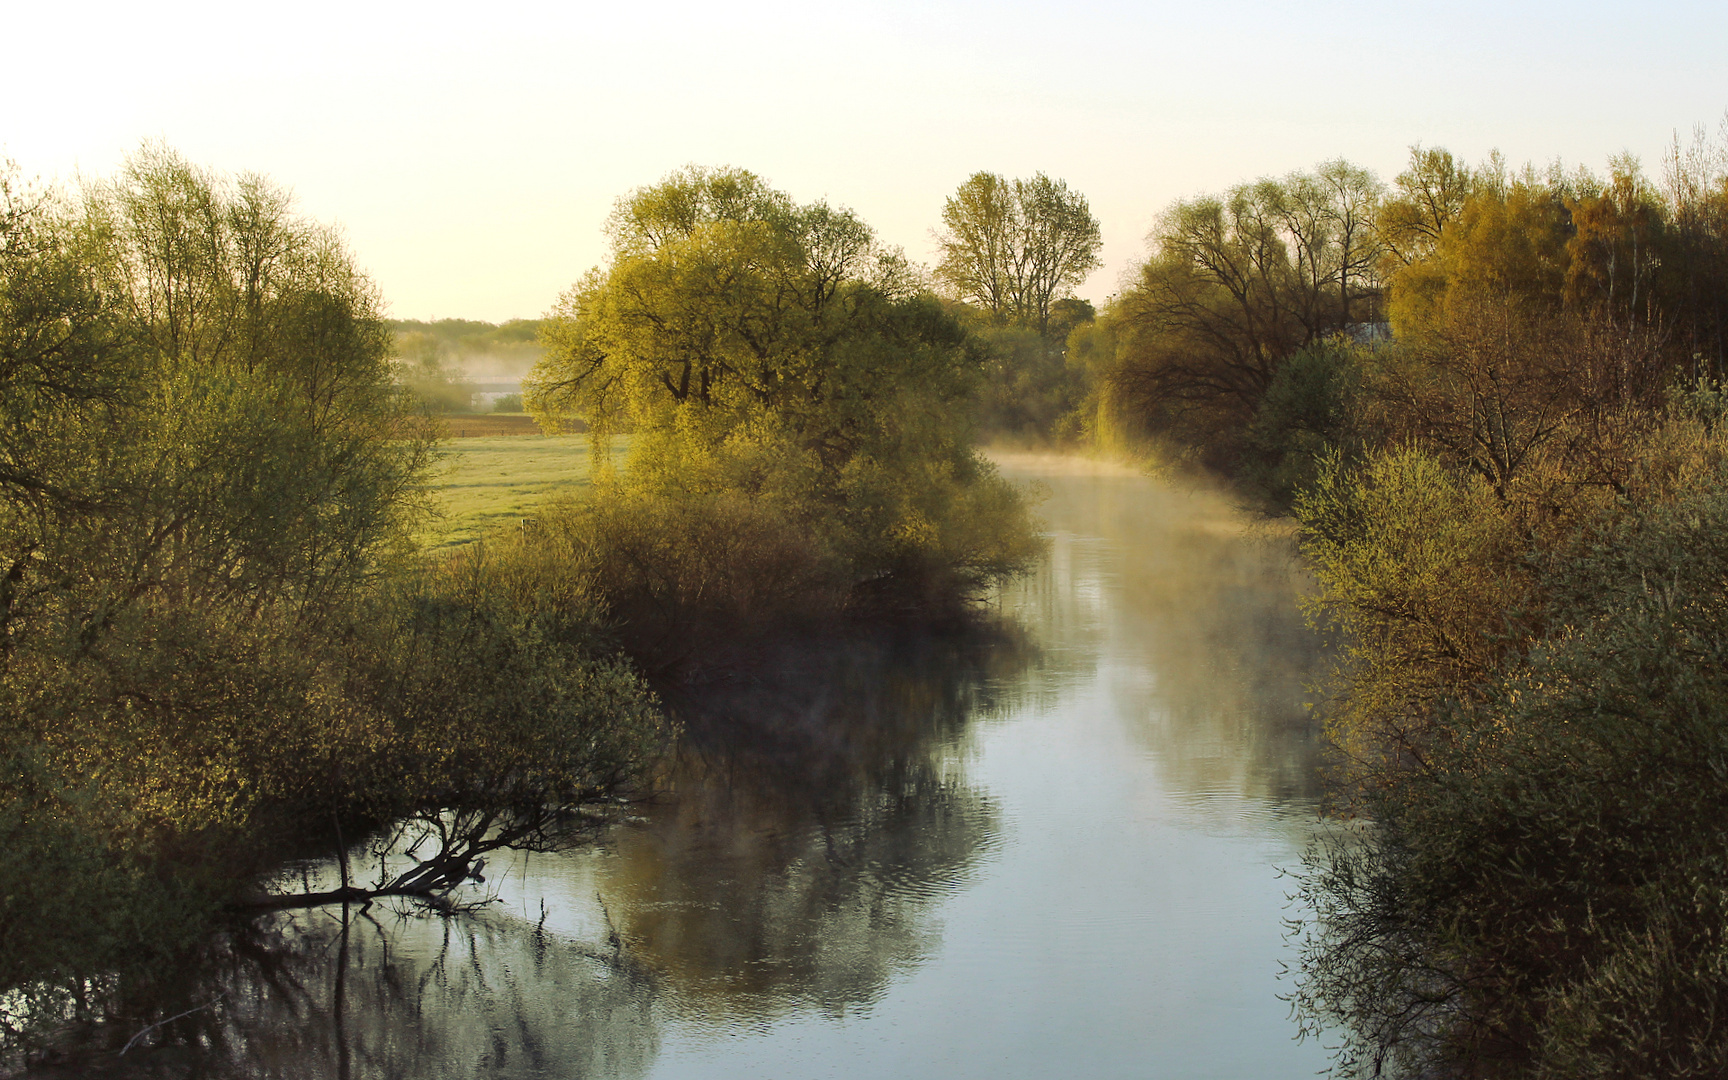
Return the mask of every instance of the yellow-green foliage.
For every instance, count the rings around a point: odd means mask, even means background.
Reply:
[[[1237,186],[1222,196],[1183,200],[1166,209],[1151,239],[1154,248],[1134,282],[1101,313],[1093,362],[1107,389],[1094,403],[1107,410],[1098,429],[1124,426],[1165,433],[1186,455],[1233,474],[1256,455],[1239,440],[1284,364],[1301,349],[1340,332],[1361,340],[1381,337],[1389,325],[1401,346],[1449,353],[1455,375],[1474,367],[1472,391],[1488,399],[1505,397],[1493,380],[1511,368],[1514,392],[1530,403],[1536,355],[1548,363],[1544,425],[1595,397],[1644,398],[1673,374],[1722,376],[1728,369],[1728,339],[1718,298],[1728,289],[1728,195],[1721,148],[1704,141],[1685,152],[1676,144],[1659,191],[1628,156],[1614,158],[1605,178],[1583,169],[1509,170],[1497,153],[1473,170],[1438,148],[1413,147],[1410,164],[1387,191],[1372,175],[1336,161],[1309,173]],[[1592,332],[1602,339],[1585,350],[1576,346]],[[1106,413],[1130,413],[1127,426]],[[1621,378],[1642,387],[1613,388]]]
[[[1378,824],[1370,840],[1318,852],[1304,894],[1317,911],[1296,999],[1301,1013],[1343,1033],[1344,1071],[1513,1076],[1712,1075],[1723,1064],[1715,1020],[1728,993],[1720,919],[1727,893],[1718,780],[1728,730],[1720,713],[1722,579],[1717,554],[1728,452],[1720,390],[1709,382],[1670,392],[1666,409],[1591,391],[1592,365],[1560,362],[1593,351],[1556,333],[1524,371],[1500,369],[1502,396],[1487,410],[1420,349],[1392,355],[1398,380],[1429,379],[1426,424],[1409,422],[1417,396],[1375,402],[1382,422],[1405,425],[1407,443],[1368,451],[1354,467],[1334,458],[1296,504],[1320,586],[1314,614],[1338,632],[1341,662],[1327,721],[1346,762],[1354,808]]]
[[[1073,302],[1070,291],[1103,264],[1096,254],[1102,245],[1099,224],[1083,196],[1042,173],[1011,182],[995,173],[976,172],[944,203],[944,232],[937,238],[943,254],[935,272],[956,297],[978,304],[993,326],[1027,329],[1051,341],[1060,341],[1067,329],[1052,324],[1064,321],[1057,305]]]
[[[70,989],[124,981],[197,934],[214,912],[269,874],[286,846],[322,840],[328,829],[464,810],[523,843],[550,843],[549,827],[576,803],[619,795],[645,778],[666,733],[651,694],[604,643],[583,563],[518,554],[505,539],[424,570],[410,542],[422,519],[434,432],[394,383],[376,295],[331,233],[296,218],[285,195],[255,177],[229,182],[149,147],[112,184],[92,186],[84,203],[24,198],[0,180],[0,584],[0,992],[15,988],[46,1011],[8,1011],[5,1022],[53,1019]]]
[[[0,1047],[11,1049],[28,1040],[38,1023],[73,1016],[94,981],[123,970],[145,969],[193,943],[210,923],[212,898],[156,873],[150,862],[114,845],[90,785],[68,780],[8,730],[0,759],[0,984],[6,988],[6,1009],[0,1017]],[[14,711],[5,689],[0,687],[0,707]]]
[[[545,813],[618,797],[641,785],[656,762],[669,731],[647,689],[625,660],[606,655],[590,567],[573,552],[509,533],[462,549],[382,596],[379,605],[366,612],[372,621],[353,694],[389,721],[391,737],[367,782],[394,802],[388,815],[476,809],[533,820]]]
[[[30,766],[28,788],[4,787],[0,823],[27,836],[0,853],[0,925],[42,924],[38,934],[0,937],[0,983],[68,978],[139,964],[195,934],[198,918],[180,932],[159,932],[163,924],[204,916],[270,870],[285,845],[336,820],[375,822],[461,810],[489,814],[495,828],[526,827],[519,842],[548,844],[550,815],[629,792],[644,783],[669,734],[650,693],[624,661],[607,657],[588,567],[569,553],[505,536],[351,598],[349,609],[316,629],[295,625],[277,608],[238,618],[219,610],[127,609],[89,648],[39,639],[12,655],[0,684],[9,754]],[[51,941],[37,905],[63,902],[30,883],[43,869],[63,865],[89,927],[67,926]]]
[[[1520,562],[1527,549],[1517,519],[1482,479],[1454,471],[1419,449],[1375,452],[1359,470],[1347,470],[1335,458],[1298,500],[1296,511],[1304,526],[1304,550],[1320,582],[1313,615],[1347,643],[1340,673],[1348,690],[1329,718],[1334,740],[1364,768],[1379,774],[1385,760],[1423,751],[1432,708],[1439,699],[1467,692],[1521,629],[1515,624],[1533,597],[1530,571]]]
[[[428,521],[423,534],[427,545],[435,549],[469,543],[496,528],[514,526],[535,513],[548,500],[585,491],[591,481],[593,459],[591,442],[584,435],[475,437],[451,440],[442,447],[440,471],[432,487],[434,516]],[[627,452],[628,436],[615,436],[608,441],[609,453],[617,456]]]
[[[1695,414],[1712,406],[1695,393],[1681,396],[1670,415],[1615,412],[1583,432],[1566,428],[1501,489],[1468,462],[1448,461],[1443,448],[1414,445],[1369,451],[1357,465],[1335,456],[1324,462],[1316,481],[1299,495],[1294,509],[1304,528],[1303,548],[1321,583],[1311,611],[1316,622],[1336,631],[1343,651],[1330,718],[1334,736],[1363,774],[1392,779],[1410,752],[1421,752],[1434,709],[1444,701],[1470,697],[1487,672],[1548,627],[1547,598],[1538,583],[1541,562],[1615,528],[1626,506],[1664,505],[1714,482],[1728,457],[1728,445],[1713,422]]]
[[[785,627],[804,620],[828,618],[847,608],[925,611],[952,606],[1029,563],[1040,552],[1020,494],[981,462],[975,476],[924,475],[909,484],[904,476],[859,459],[841,477],[843,499],[815,504],[795,491],[743,490],[716,484],[702,491],[647,487],[604,479],[587,498],[546,502],[512,537],[527,550],[560,550],[592,573],[593,586],[628,652],[649,667],[665,667],[708,653],[744,631]],[[875,579],[858,581],[858,567],[875,564],[883,568]],[[931,462],[927,467],[935,473],[949,463]]]
[[[1522,318],[1566,316],[1652,330],[1662,339],[1669,364],[1720,377],[1724,369],[1724,330],[1718,298],[1728,283],[1723,223],[1728,207],[1728,187],[1723,184],[1721,148],[1704,142],[1683,153],[1677,144],[1665,164],[1661,191],[1644,177],[1636,160],[1625,154],[1611,159],[1606,178],[1582,169],[1566,172],[1557,163],[1541,173],[1527,166],[1514,174],[1497,155],[1472,171],[1441,150],[1413,150],[1411,168],[1397,178],[1397,194],[1380,209],[1379,226],[1388,253],[1380,265],[1388,293],[1387,314],[1399,338],[1419,342],[1435,327],[1455,326],[1485,304],[1499,306]]]
[[[1728,516],[1719,471],[1676,502],[1630,504],[1595,528],[1589,543],[1544,556],[1540,587],[1547,596],[1551,627],[1526,654],[1509,653],[1470,696],[1435,710],[1423,755],[1371,803],[1382,830],[1376,843],[1331,851],[1308,890],[1328,918],[1312,930],[1298,1005],[1309,1016],[1327,1016],[1359,1069],[1386,1060],[1396,1074],[1528,1077],[1712,1076],[1728,1065],[1719,1019],[1728,996],[1728,871],[1724,767],[1728,760],[1728,691],[1723,678],[1728,652],[1728,571],[1720,541]]]
[[[1400,269],[1392,278],[1389,316],[1395,332],[1402,337],[1419,335],[1425,326],[1443,320],[1451,304],[1491,297],[1530,314],[1550,312],[1559,306],[1566,278],[1569,215],[1562,192],[1531,175],[1509,179],[1491,176],[1477,179],[1473,192],[1441,231],[1431,254]]]
[[[147,147],[113,183],[90,186],[83,202],[7,200],[0,217],[0,331],[9,361],[0,371],[0,690],[8,759],[26,761],[39,778],[8,813],[113,862],[89,918],[104,931],[0,955],[0,982],[69,975],[146,956],[155,928],[208,908],[261,866],[257,839],[279,835],[282,817],[327,793],[306,770],[326,715],[315,707],[311,644],[405,548],[431,441],[392,385],[376,296],[331,233],[294,217],[286,196],[258,177],[229,181],[199,171],[166,150]],[[37,868],[7,858],[2,871],[9,918],[35,918],[19,879]]]
[[[809,549],[786,566],[790,580],[804,580],[803,566],[827,568],[842,595],[895,592],[908,607],[955,595],[1024,566],[1033,545],[1023,504],[972,451],[969,431],[982,356],[959,322],[909,272],[899,253],[882,249],[854,214],[819,203],[801,207],[745,171],[691,169],[622,200],[610,223],[612,258],[564,296],[546,327],[547,358],[528,385],[530,407],[549,425],[574,412],[588,422],[599,451],[608,433],[627,427],[632,433],[627,469],[597,503],[597,522],[616,511],[618,531],[598,530],[601,538],[642,536],[649,521],[699,523],[703,505],[741,532],[720,548],[737,553],[782,527]],[[694,558],[671,537],[652,556],[658,560]],[[691,571],[668,566],[647,577],[691,581]],[[767,566],[793,557],[784,543],[761,554]],[[619,553],[602,561],[621,565],[649,557]],[[738,611],[754,608],[755,599],[738,598]]]

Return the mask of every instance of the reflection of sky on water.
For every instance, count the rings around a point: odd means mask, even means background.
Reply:
[[[998,838],[972,874],[923,914],[938,947],[906,968],[861,1012],[793,1011],[747,1034],[667,1025],[654,1077],[981,1077],[1304,1076],[1326,1064],[1316,1045],[1296,1046],[1277,982],[1285,890],[1275,868],[1295,862],[1312,819],[1314,738],[1302,708],[1301,678],[1315,658],[1294,603],[1299,579],[1281,542],[1245,532],[1227,506],[1212,497],[1171,492],[1119,469],[1067,471],[1046,478],[1052,554],[1041,573],[1005,591],[1000,608],[1027,625],[1037,650],[1030,667],[1006,675],[997,712],[956,732],[934,750],[995,808]],[[1023,476],[1042,465],[1009,461],[1004,471]]]
[[[357,927],[347,953],[341,1038],[335,1040],[328,920],[318,948],[291,954],[314,991],[278,1000],[258,991],[222,1025],[232,1044],[258,1047],[251,1065],[209,1075],[287,1075],[259,1063],[267,1046],[302,1046],[301,1076],[820,1077],[1268,1077],[1310,1075],[1326,1064],[1318,1046],[1299,1046],[1277,992],[1285,886],[1275,868],[1294,864],[1312,822],[1314,737],[1302,710],[1301,678],[1316,658],[1294,606],[1299,581],[1282,541],[1251,535],[1216,497],[1175,492],[1122,470],[1024,459],[1004,462],[1009,476],[1043,476],[1052,552],[1041,572],[1005,590],[997,607],[1024,632],[926,637],[889,635],[789,646],[745,674],[691,690],[681,702],[692,748],[669,797],[589,850],[497,861],[487,872],[500,901],[481,917]]]
[[[366,1080],[389,1078],[558,1077],[564,1080],[635,1080],[648,1074],[659,1048],[652,975],[632,963],[492,911],[454,920],[403,913],[381,905],[365,911],[333,909],[288,914],[219,945],[199,976],[180,988],[186,999],[165,1006],[175,1038],[144,1045],[122,1059],[110,1054],[48,1076],[97,1075],[115,1078],[256,1078]]]

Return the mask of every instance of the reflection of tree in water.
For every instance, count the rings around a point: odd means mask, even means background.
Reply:
[[[1280,802],[1317,795],[1318,728],[1304,708],[1304,683],[1320,661],[1318,641],[1302,620],[1298,599],[1304,583],[1290,539],[1271,528],[1254,530],[1226,498],[1207,491],[1174,489],[1128,470],[1064,460],[1027,459],[1018,468],[1042,475],[1049,498],[1044,510],[1073,531],[1055,538],[1050,570],[1009,591],[1009,607],[1023,613],[1036,634],[1066,641],[1079,653],[1064,665],[1082,678],[1097,670],[1120,705],[1131,715],[1134,737],[1155,754],[1175,790],[1197,794],[1221,793]]]
[[[885,635],[778,648],[742,675],[679,688],[668,702],[686,724],[688,749],[671,797],[642,827],[621,832],[599,868],[602,891],[631,953],[661,972],[680,1013],[719,1020],[770,1016],[798,1006],[838,1013],[876,1001],[894,975],[932,952],[939,932],[929,919],[932,903],[964,880],[997,835],[997,810],[961,774],[954,741],[970,717],[998,706],[991,690],[1026,663],[1026,649],[1015,634],[998,627],[994,632],[933,636]]]
[[[607,917],[617,925],[618,944],[571,942],[494,908],[457,916],[401,915],[380,905],[343,923],[341,907],[282,915],[257,930],[216,943],[172,993],[118,1007],[101,1051],[86,1051],[52,1076],[263,1078],[335,1078],[546,1075],[617,1078],[646,1075],[658,1050],[657,1002],[687,1016],[736,1021],[807,1005],[837,1013],[875,1001],[896,973],[926,956],[936,944],[931,903],[963,881],[995,839],[997,812],[961,773],[954,746],[969,718],[1001,706],[993,696],[1029,661],[1024,642],[1007,628],[944,635],[866,635],[786,645],[750,665],[666,691],[688,732],[671,793],[640,824],[619,829],[596,860]],[[177,1015],[120,1060],[113,1053],[146,1024]]]
[[[1320,661],[1318,639],[1305,624],[1299,606],[1300,573],[1289,538],[1229,531],[1228,520],[1195,514],[1160,529],[1148,550],[1127,561],[1120,613],[1125,630],[1140,640],[1155,677],[1151,708],[1136,733],[1168,764],[1182,788],[1195,792],[1222,792],[1283,802],[1318,795],[1319,730],[1305,706],[1306,684]]]
[[[86,1054],[47,1075],[231,1078],[398,1078],[556,1076],[574,1078],[626,1078],[645,1075],[658,1049],[650,979],[625,957],[590,950],[507,916],[484,912],[451,918],[352,909],[345,925],[340,908],[277,917],[270,925],[215,944],[170,1000],[155,1000],[150,1012],[172,1019],[126,1054]],[[121,1044],[144,1024],[115,1023],[114,1035]]]

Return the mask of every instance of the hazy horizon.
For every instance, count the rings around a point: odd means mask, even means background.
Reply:
[[[998,5],[881,3],[832,11],[780,3],[737,9],[505,6],[480,19],[451,5],[420,10],[411,22],[377,5],[310,3],[286,23],[274,10],[185,3],[122,10],[37,6],[10,15],[21,48],[0,75],[0,95],[13,104],[0,131],[0,153],[44,181],[108,175],[144,139],[162,139],[201,166],[267,174],[296,193],[301,213],[339,224],[398,319],[539,317],[605,251],[601,227],[617,197],[688,163],[748,167],[800,201],[822,198],[851,207],[915,261],[930,263],[943,200],[974,170],[1058,176],[1087,196],[1103,230],[1105,263],[1080,292],[1100,304],[1145,250],[1144,235],[1171,200],[1344,157],[1389,179],[1403,168],[1410,144],[1441,145],[1473,163],[1497,147],[1512,163],[1561,161],[1601,171],[1611,154],[1633,152],[1655,178],[1671,137],[1719,124],[1728,100],[1716,44],[1728,36],[1728,8],[1671,2],[1654,15],[1601,5],[1428,3],[1398,9],[1334,0],[1321,5]]]

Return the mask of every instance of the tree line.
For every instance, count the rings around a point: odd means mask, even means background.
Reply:
[[[1623,155],[1606,170],[1512,168],[1498,155],[1471,167],[1441,148],[1417,147],[1390,185],[1344,161],[1175,203],[1159,218],[1148,259],[1097,319],[1070,334],[1066,359],[1091,379],[1080,428],[1102,443],[1137,443],[1231,480],[1249,503],[1294,517],[1318,587],[1309,616],[1337,647],[1320,706],[1333,749],[1333,807],[1363,822],[1312,851],[1301,891],[1312,912],[1292,1000],[1307,1030],[1339,1041],[1336,1072],[1364,1076],[1704,1076],[1728,1071],[1721,1017],[1728,990],[1728,841],[1722,779],[1728,744],[1722,673],[1728,580],[1719,564],[1728,484],[1724,415],[1724,301],[1728,299],[1728,147],[1704,136],[1672,146],[1654,180]]]
[[[540,342],[541,320],[517,318],[499,324],[452,318],[433,320],[388,320],[386,324],[392,335],[398,381],[405,385],[424,409],[441,414],[458,414],[476,411],[522,411],[521,395],[511,394],[487,402],[477,385],[491,378],[509,382],[523,377],[544,355]]]

